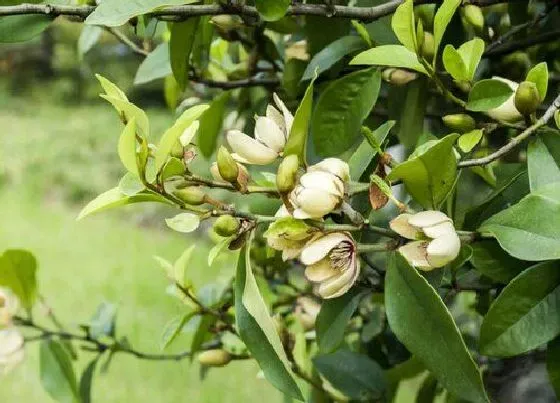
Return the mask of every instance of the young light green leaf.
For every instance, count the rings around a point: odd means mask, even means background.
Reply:
[[[173,281],[178,284],[185,287],[189,285],[190,281],[186,277],[186,271],[191,260],[192,253],[194,252],[196,245],[191,245],[189,248],[185,249],[179,258],[175,262],[173,265]]]
[[[457,50],[453,46],[448,44],[444,49],[442,59],[445,70],[457,81],[465,81],[469,79],[467,68],[463,59]]]
[[[84,25],[81,31],[80,36],[78,40],[78,53],[81,59],[91,49],[98,42],[104,29],[98,26],[92,26]]]
[[[546,133],[532,139],[528,146],[527,153],[527,162],[530,187],[533,192],[551,183],[560,182],[560,139],[556,134]]]
[[[453,148],[455,142],[459,136],[458,134],[450,134],[444,138],[428,145],[425,149],[415,153],[406,161],[396,166],[388,176],[388,180],[402,179],[407,190],[415,200],[427,209],[437,209],[446,198],[453,186],[456,178],[457,163]]]
[[[466,76],[466,80],[473,80],[477,68],[485,49],[485,42],[479,38],[475,38],[463,44],[458,48],[458,52],[462,59],[466,68],[467,75]]]
[[[115,84],[106,78],[99,74],[95,75],[106,94],[108,96],[126,101],[128,101],[126,94]]]
[[[185,172],[185,165],[182,159],[174,157],[170,157],[163,168],[161,172],[161,179],[165,181],[167,179],[173,177],[182,176]]]
[[[531,264],[528,262],[516,259],[508,254],[501,248],[495,240],[482,240],[471,245],[473,253],[471,258],[471,262],[475,269],[484,275],[494,280],[503,284],[507,284],[522,271]]]
[[[480,333],[480,346],[482,354],[502,357],[518,355],[534,349],[551,340],[560,334],[560,274],[558,262],[543,262],[527,269],[521,273],[509,283],[499,295],[491,306],[482,323]]]
[[[142,136],[149,136],[149,121],[145,111],[135,105],[127,100],[125,100],[111,96],[102,94],[100,96],[112,104],[119,114],[122,120],[125,124],[133,118],[137,119],[136,120],[136,126]]]
[[[437,293],[421,275],[398,253],[394,253],[390,256],[385,286],[385,303],[388,322],[391,328],[397,337],[415,357],[421,360],[426,367],[448,391],[471,402],[489,403],[488,398],[484,389],[480,372],[472,358],[450,313]]]
[[[200,219],[198,215],[191,213],[181,213],[169,219],[164,219],[168,227],[178,232],[185,233],[189,233],[196,230],[200,223]]]
[[[79,389],[69,353],[65,347],[58,341],[52,339],[41,342],[40,347],[40,376],[42,385],[49,395],[55,400],[59,402],[75,402],[80,401]]]
[[[337,349],[343,341],[346,328],[350,319],[356,310],[363,294],[353,288],[352,290],[340,297],[334,299],[324,300],[316,321],[316,332],[319,348],[322,353],[330,353]]]
[[[526,80],[535,83],[539,92],[540,100],[543,101],[545,99],[548,87],[548,81],[549,77],[547,63],[545,62],[541,62],[536,65],[527,73]]]
[[[352,25],[359,35],[367,45],[370,48],[374,46],[374,44],[370,35],[365,25],[361,22],[356,20],[351,20]]]
[[[304,400],[300,390],[293,377],[288,360],[280,339],[276,331],[275,326],[268,312],[264,301],[259,291],[255,278],[251,269],[249,253],[250,241],[241,250],[238,261],[235,285],[235,302],[236,320],[240,335],[249,350],[260,366],[265,376],[271,384],[287,395],[300,400]]]
[[[53,17],[44,15],[13,15],[9,16],[4,16],[0,17],[0,43],[9,43],[24,42],[32,39],[44,31],[50,24],[53,20]]]
[[[210,106],[201,116],[199,120],[200,124],[197,144],[200,151],[204,157],[209,158],[215,150],[218,136],[221,131],[227,104],[230,98],[231,92],[225,91],[214,99]]]
[[[311,81],[306,90],[303,98],[295,114],[294,119],[284,150],[284,156],[297,155],[301,164],[304,164],[306,160],[306,150],[309,127],[309,123],[311,118],[313,103],[313,94],[315,77]]]
[[[458,145],[461,150],[465,153],[469,152],[481,141],[484,132],[480,129],[476,129],[469,132],[463,134],[459,137],[458,141]]]
[[[469,94],[469,97],[467,105],[467,109],[474,111],[486,111],[498,107],[508,100],[513,91],[508,84],[502,81],[493,79],[485,79],[475,83]]]
[[[557,399],[560,399],[560,337],[558,337],[552,341],[548,343],[546,354],[546,364],[549,380],[555,392]]]
[[[378,127],[374,132],[368,134],[372,137],[364,139],[360,145],[352,155],[348,162],[350,169],[350,176],[353,180],[358,181],[365,171],[373,159],[379,152],[379,148],[394,125],[396,121],[388,121]],[[377,148],[373,148],[371,144],[373,140],[377,146]]]
[[[445,32],[456,10],[459,6],[461,4],[461,0],[444,0],[438,9],[435,15],[433,25],[434,23],[434,54],[433,63],[435,67],[437,59],[438,50],[442,39]]]
[[[393,15],[391,22],[392,29],[399,41],[411,52],[416,53],[417,51],[417,45],[414,12],[414,4],[412,0],[406,0],[398,6]]]
[[[289,0],[276,0],[272,1],[268,0],[255,0],[255,5],[257,9],[263,20],[268,21],[276,21],[282,18],[286,13],[290,5],[291,1]]]
[[[182,330],[187,323],[191,318],[197,314],[196,310],[188,313],[177,316],[173,318],[165,324],[162,334],[161,339],[160,346],[161,350],[167,349],[175,340],[181,333]]]
[[[317,153],[322,156],[333,156],[341,154],[355,143],[359,135],[362,123],[369,114],[376,102],[379,93],[381,78],[379,71],[375,68],[370,68],[363,70],[357,71],[330,83],[322,93],[317,102],[312,119],[312,136]]]
[[[526,196],[516,204],[494,215],[482,223],[478,231],[482,233],[491,235],[497,239],[503,249],[516,258],[531,261],[538,261],[560,259],[560,215],[560,181],[540,188],[536,191]]]
[[[37,282],[36,278],[37,262],[33,254],[25,250],[11,249],[5,251],[0,257],[0,286],[8,288],[16,295],[25,309],[30,312],[36,300],[37,290]]]
[[[161,79],[171,74],[171,69],[169,51],[169,47],[167,43],[162,43],[149,53],[147,57],[141,63],[136,73],[134,80],[134,85],[139,85],[147,83],[157,79]]]
[[[427,73],[424,67],[418,60],[416,54],[405,47],[400,45],[382,45],[362,52],[355,56],[350,63],[352,65],[375,65],[395,67],[405,68],[417,71],[426,75]]]
[[[171,23],[171,38],[169,44],[169,53],[171,69],[180,89],[185,90],[188,81],[190,66],[190,58],[199,25],[200,18],[190,18],[185,21]]]
[[[365,44],[362,38],[355,36],[343,36],[325,47],[319,52],[315,54],[307,66],[300,81],[305,81],[313,78],[315,74],[319,75],[325,71],[326,71],[345,56],[364,48]]]
[[[232,236],[232,237],[222,239],[222,240],[212,247],[212,248],[208,254],[208,258],[207,262],[209,267],[211,267],[217,257],[222,251],[226,250],[229,244],[235,237],[236,236]]]
[[[118,143],[118,154],[121,161],[124,166],[129,172],[133,174],[138,175],[138,171],[136,155],[136,118],[132,117],[123,130]]]

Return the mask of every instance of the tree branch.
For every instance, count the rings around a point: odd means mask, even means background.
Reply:
[[[554,41],[560,38],[560,30],[554,30],[538,35],[530,36],[524,39],[516,41],[512,41],[498,47],[496,47],[485,52],[483,56],[491,58],[514,52],[518,50],[525,49],[532,46],[544,43]]]

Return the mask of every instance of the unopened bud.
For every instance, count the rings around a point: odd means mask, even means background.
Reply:
[[[485,22],[484,20],[484,16],[480,7],[475,5],[469,4],[463,7],[464,16],[466,21],[474,28],[476,32],[481,32],[484,27]]]
[[[461,133],[465,133],[470,131],[474,129],[476,124],[474,119],[470,116],[466,114],[451,114],[443,117],[442,119],[445,125],[452,130]]]
[[[217,154],[217,163],[219,172],[221,177],[226,181],[231,183],[235,183],[238,177],[239,171],[238,165],[229,152],[225,147],[221,146]]]
[[[181,189],[173,192],[174,195],[184,202],[191,205],[199,205],[205,203],[206,194],[197,187],[186,187],[188,188]]]
[[[213,367],[221,367],[226,365],[230,362],[232,358],[230,354],[226,351],[221,349],[215,349],[209,350],[203,352],[198,355],[198,360],[201,365]]]
[[[424,40],[421,49],[421,54],[426,60],[431,61],[432,61],[435,53],[435,45],[434,36],[429,32],[424,32]]]
[[[519,86],[516,92],[514,100],[516,109],[523,115],[526,116],[530,115],[535,112],[540,104],[540,95],[535,83],[527,81],[524,81],[519,84]]]
[[[391,84],[398,85],[404,85],[418,78],[418,74],[414,72],[396,68],[388,68],[383,71],[382,76],[385,81]]]
[[[221,236],[226,237],[236,234],[239,228],[239,221],[230,215],[223,215],[218,217],[214,223],[213,228],[216,233]]]
[[[180,141],[178,139],[173,146],[171,151],[170,154],[171,156],[176,158],[181,159],[183,158],[183,154],[184,152],[183,147]]]
[[[287,193],[293,190],[297,183],[297,174],[299,167],[299,160],[297,156],[293,154],[284,158],[280,164],[278,168],[276,179],[276,183],[279,193]]]

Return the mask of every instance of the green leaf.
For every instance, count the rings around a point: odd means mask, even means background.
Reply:
[[[266,21],[276,21],[284,17],[290,5],[291,1],[289,0],[276,0],[272,1],[268,0],[255,0],[255,5],[258,11],[262,18]]]
[[[94,315],[89,324],[89,332],[92,338],[96,339],[105,336],[114,336],[115,334],[116,323],[117,307],[114,303],[103,302],[98,307]]]
[[[321,308],[316,321],[316,332],[319,348],[322,353],[330,353],[337,349],[343,341],[346,328],[350,319],[356,310],[363,294],[353,288],[351,291],[338,298],[323,301]]]
[[[320,52],[316,53],[307,66],[303,75],[300,81],[305,81],[313,78],[315,74],[319,75],[327,70],[339,61],[345,56],[364,48],[365,44],[362,38],[355,36],[344,36],[331,43],[321,50]]]
[[[472,402],[489,402],[482,381],[481,375],[468,350],[450,313],[437,293],[419,273],[399,253],[394,253],[390,256],[385,286],[385,304],[388,321],[391,328],[397,337],[416,358],[420,359],[427,368],[449,392]]]
[[[164,167],[161,172],[161,179],[164,181],[172,177],[181,176],[185,173],[185,165],[182,159],[179,159],[175,157],[170,157],[166,163]]]
[[[29,252],[25,250],[12,249],[6,250],[0,258],[0,286],[9,288],[18,298],[25,309],[30,312],[36,300],[37,292],[37,282],[36,278],[37,264],[35,257]]]
[[[287,395],[303,401],[303,397],[293,377],[291,369],[280,339],[276,331],[274,323],[267,310],[266,306],[257,286],[255,278],[251,269],[249,253],[250,241],[241,251],[238,261],[235,285],[235,307],[237,327],[241,338],[260,366],[267,380],[274,386]]]
[[[312,119],[312,135],[316,152],[322,156],[330,156],[339,155],[353,145],[359,135],[362,123],[369,114],[376,102],[379,93],[381,78],[379,71],[375,68],[367,68],[350,74],[329,84],[322,93],[317,102]]]
[[[378,401],[384,394],[386,387],[385,375],[381,367],[374,361],[369,358],[365,355],[346,350],[340,350],[331,354],[316,356],[313,360],[315,368],[337,389],[352,400],[369,401]]]
[[[527,160],[530,188],[532,192],[536,191],[549,184],[560,181],[560,139],[557,134],[547,133],[533,138],[530,142],[527,151]]]
[[[414,154],[406,161],[396,166],[391,172],[388,177],[389,180],[402,179],[408,192],[419,203],[426,209],[438,209],[453,187],[456,178],[457,164],[453,146],[459,135],[457,134],[451,134],[431,144],[425,149],[415,155]]]
[[[475,269],[484,275],[502,284],[506,284],[510,281],[522,271],[530,265],[528,262],[516,259],[508,254],[493,240],[482,240],[471,245],[473,252],[471,262]]]
[[[52,398],[58,402],[65,403],[75,403],[80,401],[79,389],[70,356],[66,349],[60,342],[51,339],[41,342],[40,349],[40,374],[41,382],[44,388]]]
[[[426,75],[427,73],[424,67],[419,61],[415,53],[400,45],[382,45],[362,52],[355,56],[350,63],[352,65],[377,65],[395,67],[405,68],[417,71]]]
[[[444,0],[438,9],[435,15],[433,24],[434,26],[434,56],[433,61],[434,67],[437,60],[437,55],[440,44],[444,34],[456,10],[460,4],[462,0]]]
[[[556,337],[560,332],[560,272],[558,262],[543,262],[527,269],[521,273],[509,283],[499,295],[491,306],[482,323],[480,333],[480,348],[482,353],[486,355],[505,357],[521,354],[538,347]]]
[[[53,20],[54,17],[42,15],[15,15],[0,17],[0,43],[10,43],[23,42],[32,39],[44,31],[50,24]]]
[[[118,188],[124,195],[128,196],[132,196],[137,194],[145,190],[145,186],[140,180],[137,174],[133,174],[128,171],[121,179],[118,184]]]
[[[437,396],[437,387],[438,383],[436,378],[433,375],[429,374],[424,380],[419,390],[414,403],[433,403]]]
[[[551,384],[555,392],[557,399],[560,399],[560,337],[559,337],[549,343],[547,348],[546,355],[546,363],[548,375]]]
[[[195,231],[198,227],[200,223],[200,219],[198,215],[191,213],[181,213],[169,219],[164,219],[168,227],[176,231],[183,233],[189,233]]]
[[[122,163],[129,172],[133,174],[138,175],[138,169],[136,159],[136,121],[135,117],[132,117],[123,130],[118,143],[118,151],[119,157]]]
[[[481,112],[490,110],[499,106],[509,99],[513,92],[507,83],[493,79],[485,79],[475,83],[469,94],[469,98],[466,108],[473,111],[481,111]]]
[[[481,233],[492,235],[509,254],[519,259],[533,261],[560,259],[560,199],[560,183],[557,182],[541,188],[536,192],[529,194],[516,204],[496,214],[482,223],[479,229]]]
[[[193,316],[197,314],[195,311],[186,314],[180,315],[173,318],[164,326],[163,332],[161,338],[160,346],[161,350],[164,350],[170,346],[176,338],[180,335],[182,330],[187,323]]]
[[[476,129],[466,133],[462,134],[459,138],[457,143],[460,149],[465,153],[470,152],[480,141],[483,135],[483,131],[480,129]]]
[[[78,52],[81,59],[99,40],[103,31],[102,27],[94,26],[90,26],[84,25],[81,31],[80,36],[78,42]]]
[[[378,153],[378,149],[374,149],[370,143],[370,139],[365,138],[360,145],[352,155],[348,162],[350,169],[350,176],[353,180],[358,181],[365,171],[373,159]],[[390,120],[379,126],[371,135],[378,147],[382,144],[392,128],[395,124],[395,121]]]
[[[306,89],[304,96],[295,114],[293,123],[284,149],[284,156],[297,155],[299,159],[300,164],[304,164],[306,160],[306,152],[307,140],[309,129],[309,123],[311,118],[313,103],[313,94],[315,78],[313,78]]]
[[[149,53],[147,57],[141,63],[136,73],[134,80],[135,85],[145,84],[154,80],[164,78],[171,73],[169,50],[167,43],[162,43]]]
[[[106,78],[100,75],[99,73],[95,75],[106,94],[108,96],[126,101],[128,101],[126,94],[115,84]]]
[[[548,85],[548,81],[549,77],[547,63],[545,62],[541,62],[536,65],[527,73],[526,80],[535,83],[539,92],[540,100],[544,101],[547,93]]]
[[[78,215],[77,220],[82,219],[90,215],[113,208],[130,204],[145,202],[157,202],[172,205],[174,204],[163,197],[155,193],[147,192],[139,193],[133,196],[127,196],[122,193],[118,187],[115,187],[98,196],[84,207]]]
[[[352,20],[351,23],[354,28],[357,32],[358,34],[367,45],[369,48],[374,47],[374,44],[366,26],[361,22],[356,20]]]
[[[194,356],[201,348],[204,342],[208,338],[210,328],[214,325],[217,319],[211,315],[203,315],[201,317],[191,342],[190,350],[190,354],[191,361]]]
[[[196,245],[191,245],[190,247],[186,248],[178,259],[174,262],[173,267],[173,281],[185,287],[189,286],[189,281],[186,277],[186,271],[188,267],[189,263],[191,263],[191,257],[195,249]]]
[[[169,54],[172,72],[181,90],[185,90],[188,81],[190,66],[190,58],[199,24],[200,18],[190,18],[183,22],[179,22],[171,23],[171,38],[169,44]]]
[[[209,107],[201,116],[199,120],[200,124],[198,132],[198,147],[204,157],[208,158],[212,155],[216,148],[217,138],[221,131],[227,104],[231,96],[231,92],[225,91],[213,100]]]
[[[155,154],[155,168],[158,173],[164,165],[173,147],[185,130],[207,110],[209,106],[205,104],[201,104],[192,107],[184,111],[180,117],[176,121],[173,126],[164,133],[161,138]]]
[[[402,4],[398,6],[393,15],[391,22],[391,28],[402,45],[412,52],[416,53],[417,47],[414,12],[413,9],[414,5],[412,0],[405,0]]]
[[[209,267],[213,264],[218,255],[228,247],[230,242],[235,238],[233,237],[229,237],[221,240],[215,245],[212,248],[208,254],[208,258],[207,262]]]
[[[147,13],[157,8],[164,6],[169,6],[190,4],[199,0],[139,0],[122,2],[122,0],[105,0],[95,8],[94,12],[89,15],[85,21],[86,24],[94,25],[115,26],[119,26],[126,23],[133,17]]]
[[[145,111],[128,101],[117,98],[107,95],[99,95],[112,104],[119,114],[122,120],[125,124],[135,117],[136,121],[136,126],[140,132],[144,136],[149,136],[149,121]]]
[[[86,368],[82,374],[79,385],[80,403],[92,403],[92,396],[91,390],[92,388],[93,378],[95,374],[95,370],[101,356],[99,355],[91,361]]]
[[[458,48],[458,52],[461,57],[466,68],[467,73],[466,78],[468,80],[473,80],[477,68],[485,49],[485,42],[479,38],[475,38],[463,44]]]
[[[444,49],[442,59],[445,69],[455,80],[460,81],[465,81],[469,79],[468,76],[467,68],[463,59],[457,50],[453,46],[448,44]]]

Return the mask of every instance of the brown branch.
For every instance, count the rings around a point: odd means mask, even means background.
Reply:
[[[211,88],[232,89],[246,87],[255,87],[259,86],[268,87],[276,87],[280,84],[280,80],[277,78],[264,78],[252,77],[245,79],[236,80],[232,81],[217,81],[203,78],[193,74],[194,73],[189,73],[189,80],[196,83],[203,84]]]
[[[485,52],[483,56],[486,57],[494,57],[501,56],[507,54],[533,46],[557,40],[560,38],[560,30],[554,30],[538,35],[530,36],[522,40],[512,41],[500,46]]]
[[[144,49],[139,46],[132,40],[117,28],[113,27],[105,27],[105,30],[115,37],[118,40],[125,45],[130,48],[133,53],[140,55],[145,57],[149,55],[150,52]]]

